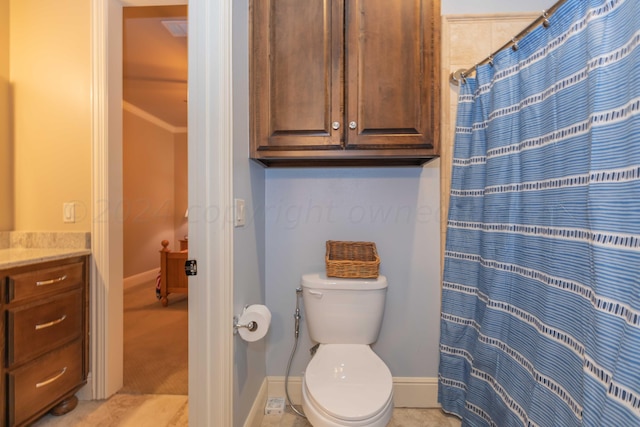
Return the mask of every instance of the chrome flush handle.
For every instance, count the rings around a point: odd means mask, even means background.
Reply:
[[[321,299],[323,297],[323,293],[319,291],[309,290],[309,294],[315,297],[316,298]]]

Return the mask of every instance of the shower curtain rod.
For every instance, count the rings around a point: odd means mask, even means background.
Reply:
[[[558,8],[568,0],[559,0],[547,10],[543,10],[542,15],[535,20],[508,42],[484,59],[468,69],[458,69],[450,74],[450,82],[458,87],[462,81],[472,73],[475,72],[477,67],[484,64],[492,62],[494,56],[505,49],[510,47],[517,51],[518,47],[516,43],[520,40],[534,29],[541,23],[545,28],[550,25],[548,18],[555,13]]]

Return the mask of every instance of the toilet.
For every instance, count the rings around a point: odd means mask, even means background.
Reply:
[[[329,278],[323,273],[303,274],[301,281],[305,318],[311,339],[319,345],[304,373],[302,386],[303,410],[309,421],[314,427],[385,427],[390,420],[393,410],[393,389],[392,376],[386,364],[375,354],[370,345],[377,340],[383,317],[388,280],[383,276],[373,279],[351,279]]]

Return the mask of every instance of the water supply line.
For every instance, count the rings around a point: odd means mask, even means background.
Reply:
[[[294,344],[288,362],[286,370],[285,383],[285,392],[288,403],[290,407],[295,413],[301,417],[306,418],[304,413],[295,408],[290,398],[288,391],[288,380],[290,372],[291,364],[297,347],[299,335],[299,329],[301,314],[300,316],[299,302],[299,298],[302,293],[302,288],[296,288],[296,307],[294,316],[295,322],[294,334],[295,334]]]

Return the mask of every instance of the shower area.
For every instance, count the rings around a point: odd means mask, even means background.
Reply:
[[[455,139],[455,149],[443,143],[443,206],[450,209],[442,231],[445,236],[440,348],[439,401],[445,411],[462,417],[462,426],[640,426],[640,189],[640,20],[640,2],[633,0],[567,0],[548,11],[532,30],[470,71],[480,52],[494,52],[537,16],[506,15],[443,20],[443,68],[468,70],[456,75],[460,92],[453,94],[447,81],[442,93],[450,95],[452,108],[445,112],[444,141]]]

